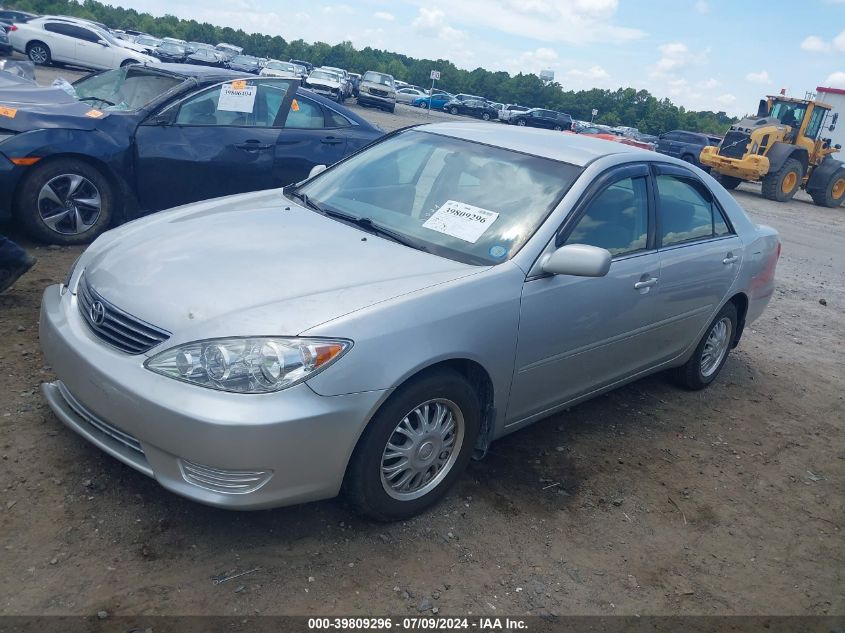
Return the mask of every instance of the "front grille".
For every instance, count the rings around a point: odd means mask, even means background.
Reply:
[[[383,97],[387,97],[389,92],[375,88],[370,88],[369,91],[372,94],[376,96]]]
[[[272,475],[272,471],[245,471],[214,468],[184,460],[179,461],[183,477],[187,482],[204,489],[223,494],[244,494],[253,492],[265,484]]]
[[[100,419],[80,404],[63,383],[57,382],[58,389],[68,406],[83,420],[94,430],[99,432],[107,436],[118,443],[142,455],[144,454],[140,442],[131,435]]]
[[[728,131],[719,147],[719,155],[729,158],[736,159],[741,159],[745,154],[751,137],[746,133],[738,131]]]
[[[83,275],[78,284],[77,300],[80,313],[91,330],[106,343],[128,354],[141,354],[170,338],[170,333],[143,321],[121,310],[106,300],[89,285],[86,279]]]

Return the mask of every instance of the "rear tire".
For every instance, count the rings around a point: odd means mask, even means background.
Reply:
[[[451,107],[450,110],[449,110],[452,115],[457,115],[458,113],[458,109],[455,107]]]
[[[823,189],[807,190],[816,205],[831,208],[840,207],[845,201],[845,166],[834,173]]]
[[[708,327],[698,344],[691,358],[682,366],[672,370],[672,378],[678,385],[691,390],[700,390],[706,387],[714,381],[720,372],[729,355],[737,329],[738,314],[734,302],[728,302],[720,311]]]
[[[359,513],[380,521],[396,521],[414,516],[438,501],[462,474],[472,454],[480,426],[481,411],[477,395],[471,384],[458,372],[444,369],[421,375],[397,389],[375,414],[356,445],[346,473],[344,488],[346,498]],[[453,424],[451,436],[446,432],[439,434],[437,426],[425,427],[416,412],[424,410],[432,415],[427,420],[439,419],[443,430],[451,420]],[[423,475],[410,476],[415,470],[430,477],[426,484]],[[445,413],[445,417],[436,416],[438,404]],[[409,490],[404,492],[401,482],[406,477]],[[409,451],[407,457],[401,449]],[[422,409],[428,403],[429,409]]]
[[[519,119],[516,124],[519,126],[526,126],[526,123],[524,119]]]
[[[26,45],[26,53],[28,58],[37,65],[49,65],[51,62],[51,51],[48,45],[39,41],[32,41]]]
[[[486,113],[483,113],[481,118],[485,121],[489,121],[491,117],[490,118],[490,114],[485,112]]]
[[[44,243],[64,245],[83,244],[91,241],[110,226],[114,210],[114,198],[111,183],[100,170],[85,162],[70,158],[56,160],[37,165],[27,174],[18,191],[13,210],[16,219],[31,237]]]
[[[712,172],[712,176],[727,190],[732,190],[738,187],[743,181],[739,178],[718,173],[719,172]]]
[[[803,177],[803,168],[801,163],[793,157],[786,160],[781,169],[764,177],[762,181],[762,194],[764,198],[775,201],[782,202],[788,201],[793,197],[800,187]]]

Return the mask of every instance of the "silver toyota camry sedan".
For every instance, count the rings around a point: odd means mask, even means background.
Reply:
[[[56,416],[85,439],[174,492],[202,503],[234,509],[265,508],[332,497],[342,491],[359,512],[384,521],[409,517],[436,502],[460,476],[470,458],[482,456],[492,441],[553,413],[654,372],[667,370],[683,388],[702,389],[714,380],[748,324],[759,316],[771,297],[780,244],[775,230],[752,223],[733,197],[704,172],[675,159],[612,142],[533,129],[446,122],[399,131],[296,186],[206,201],[141,219],[104,234],[83,253],[63,283],[45,290],[40,321],[41,345],[58,378],[42,389]]]

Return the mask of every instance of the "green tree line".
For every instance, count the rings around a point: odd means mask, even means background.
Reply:
[[[18,0],[14,8],[41,14],[71,15],[101,22],[113,28],[142,30],[158,37],[170,37],[213,44],[225,42],[242,47],[247,54],[277,59],[304,59],[317,66],[323,65],[341,67],[358,74],[370,70],[388,73],[403,81],[425,87],[430,84],[430,71],[436,69],[442,73],[437,87],[446,91],[478,94],[494,101],[546,108],[569,113],[575,119],[590,120],[592,108],[599,110],[595,122],[611,125],[629,125],[647,133],[656,134],[677,129],[723,134],[734,120],[722,111],[692,111],[675,105],[668,99],[658,99],[647,91],[633,88],[570,90],[556,82],[543,83],[537,75],[526,73],[512,75],[503,71],[493,72],[480,67],[468,72],[443,59],[418,59],[401,54],[367,47],[358,50],[348,41],[333,45],[322,42],[307,43],[301,39],[287,41],[283,38],[183,19],[170,15],[157,17],[150,14],[105,4],[96,0]]]

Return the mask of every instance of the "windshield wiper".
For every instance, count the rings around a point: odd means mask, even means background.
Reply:
[[[287,192],[288,195],[295,198],[299,200],[307,207],[311,209],[320,213],[326,213],[326,211],[318,204],[312,201],[306,194],[294,189]]]
[[[82,101],[99,101],[109,104],[107,105],[115,106],[116,104],[104,98],[100,97],[92,96],[86,97],[77,97],[77,100]]]
[[[401,234],[388,228],[376,223],[369,217],[360,217],[329,209],[323,209],[322,212],[326,215],[359,227],[370,233],[384,237],[403,245],[423,251],[428,251],[425,247]]]

